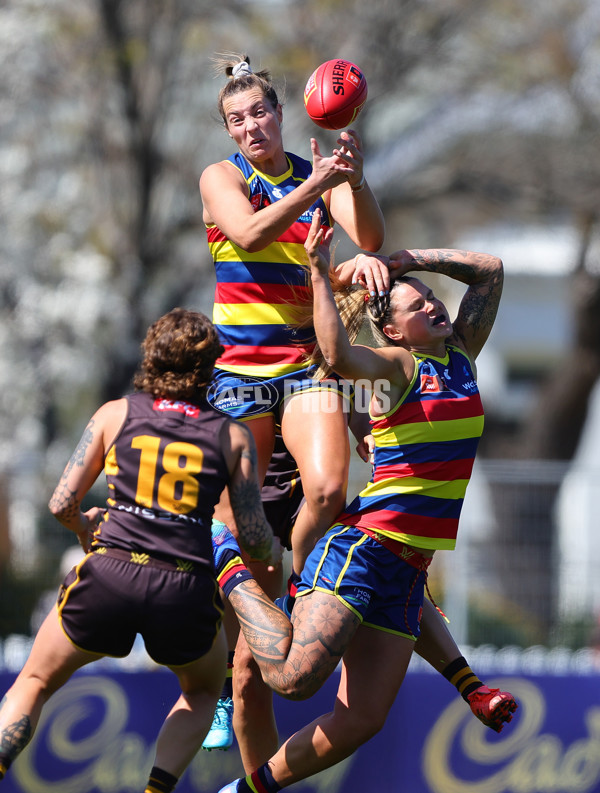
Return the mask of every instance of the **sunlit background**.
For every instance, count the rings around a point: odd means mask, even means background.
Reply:
[[[596,510],[600,468],[600,256],[600,5],[594,0],[296,0],[289,2],[174,0],[5,0],[0,8],[0,371],[2,379],[0,439],[0,639],[9,656],[35,629],[73,555],[72,537],[47,513],[46,502],[91,413],[104,401],[127,392],[146,326],[175,305],[211,312],[214,278],[202,224],[198,178],[205,165],[228,156],[233,148],[216,115],[216,97],[223,80],[212,75],[211,54],[232,50],[249,54],[254,67],[270,68],[284,102],[285,147],[309,159],[311,135],[325,151],[335,145],[336,134],[317,129],[305,114],[301,90],[319,62],[340,56],[358,63],[368,79],[369,99],[356,125],[366,152],[366,175],[386,215],[385,254],[406,247],[463,247],[501,255],[506,267],[505,292],[496,326],[479,363],[479,381],[488,419],[454,554],[437,554],[431,578],[432,591],[450,617],[453,632],[462,645],[523,654],[535,648],[595,663],[595,644],[600,645],[600,535]],[[356,457],[352,466],[352,493],[368,477],[368,469]],[[357,253],[340,231],[336,258]],[[90,496],[90,505],[105,500],[101,483]],[[457,298],[436,285],[451,307]]]

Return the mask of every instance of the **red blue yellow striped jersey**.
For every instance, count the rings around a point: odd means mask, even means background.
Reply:
[[[483,405],[468,357],[457,347],[447,345],[445,358],[426,357],[412,353],[416,363],[414,377],[399,401],[386,415],[371,419],[372,433],[375,443],[373,477],[336,522],[371,530],[409,545],[430,549],[454,549],[460,514],[484,421]]]
[[[228,239],[215,224],[207,225],[208,244],[214,262],[217,280],[212,318],[226,351],[215,365],[234,373],[262,377],[274,377],[303,368],[316,342],[312,322],[302,323],[312,312],[312,296],[309,284],[308,261],[304,245],[315,209],[320,208],[324,228],[333,225],[323,198],[319,198],[275,241],[256,253],[248,253]],[[286,153],[289,167],[280,177],[270,177],[254,169],[239,151],[227,160],[243,174],[248,186],[248,198],[256,212],[282,198],[308,178],[312,171],[311,163],[291,153]]]

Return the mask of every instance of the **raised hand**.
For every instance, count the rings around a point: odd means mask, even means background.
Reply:
[[[308,235],[304,245],[311,267],[323,274],[329,273],[330,265],[330,252],[329,248],[333,235],[333,228],[328,228],[324,230],[321,225],[321,212],[318,208],[313,215]]]

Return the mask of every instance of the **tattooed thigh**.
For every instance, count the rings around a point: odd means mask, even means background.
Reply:
[[[297,599],[292,613],[293,639],[286,663],[278,682],[278,687],[284,690],[284,695],[293,698],[304,698],[313,694],[334,671],[360,623],[359,618],[334,596],[323,593],[312,593]]]

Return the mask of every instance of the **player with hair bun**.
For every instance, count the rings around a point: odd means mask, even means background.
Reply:
[[[283,441],[297,463],[304,488],[305,502],[292,530],[292,588],[311,549],[344,506],[350,457],[347,426],[348,403],[346,391],[336,376],[321,381],[314,361],[315,341],[311,318],[308,260],[304,246],[314,211],[320,209],[324,228],[339,224],[358,247],[374,253],[383,245],[385,227],[381,210],[364,177],[363,145],[356,130],[342,130],[331,153],[323,154],[314,138],[310,142],[312,162],[285,150],[282,136],[283,108],[268,69],[253,70],[246,55],[226,54],[215,59],[216,72],[228,78],[219,93],[217,105],[225,130],[238,149],[228,159],[206,166],[199,181],[209,248],[215,265],[216,283],[213,318],[225,351],[217,361],[209,399],[212,405],[246,424],[255,438],[260,481],[264,478],[274,447],[276,428],[280,426]],[[281,571],[269,573],[254,560],[247,559],[254,574],[271,597],[280,596],[283,584]],[[254,680],[241,673],[233,679],[241,701],[251,703]],[[373,259],[359,272],[382,288],[382,265]],[[225,495],[215,512],[216,518],[238,532]],[[346,272],[348,284],[356,274]],[[242,732],[236,731],[243,750]]]
[[[225,349],[215,365],[215,383],[208,397],[214,406],[247,423],[257,444],[259,471],[263,478],[271,456],[278,424],[285,444],[297,462],[304,485],[306,503],[293,531],[294,570],[299,573],[308,552],[343,506],[348,473],[347,408],[343,394],[330,382],[321,385],[311,364],[315,347],[314,330],[305,320],[310,317],[310,295],[307,259],[304,244],[314,211],[319,208],[325,229],[338,222],[358,247],[376,252],[384,241],[384,224],[381,210],[364,180],[362,145],[356,131],[342,131],[331,156],[322,156],[316,139],[311,139],[312,163],[284,150],[282,135],[283,111],[268,70],[252,71],[248,57],[239,55],[217,58],[217,68],[229,78],[219,93],[218,106],[226,130],[239,149],[229,159],[209,165],[200,176],[200,189],[209,247],[214,262],[217,280],[213,319]],[[231,513],[225,503],[218,506],[217,517],[231,525]],[[381,265],[370,265],[379,274]]]

